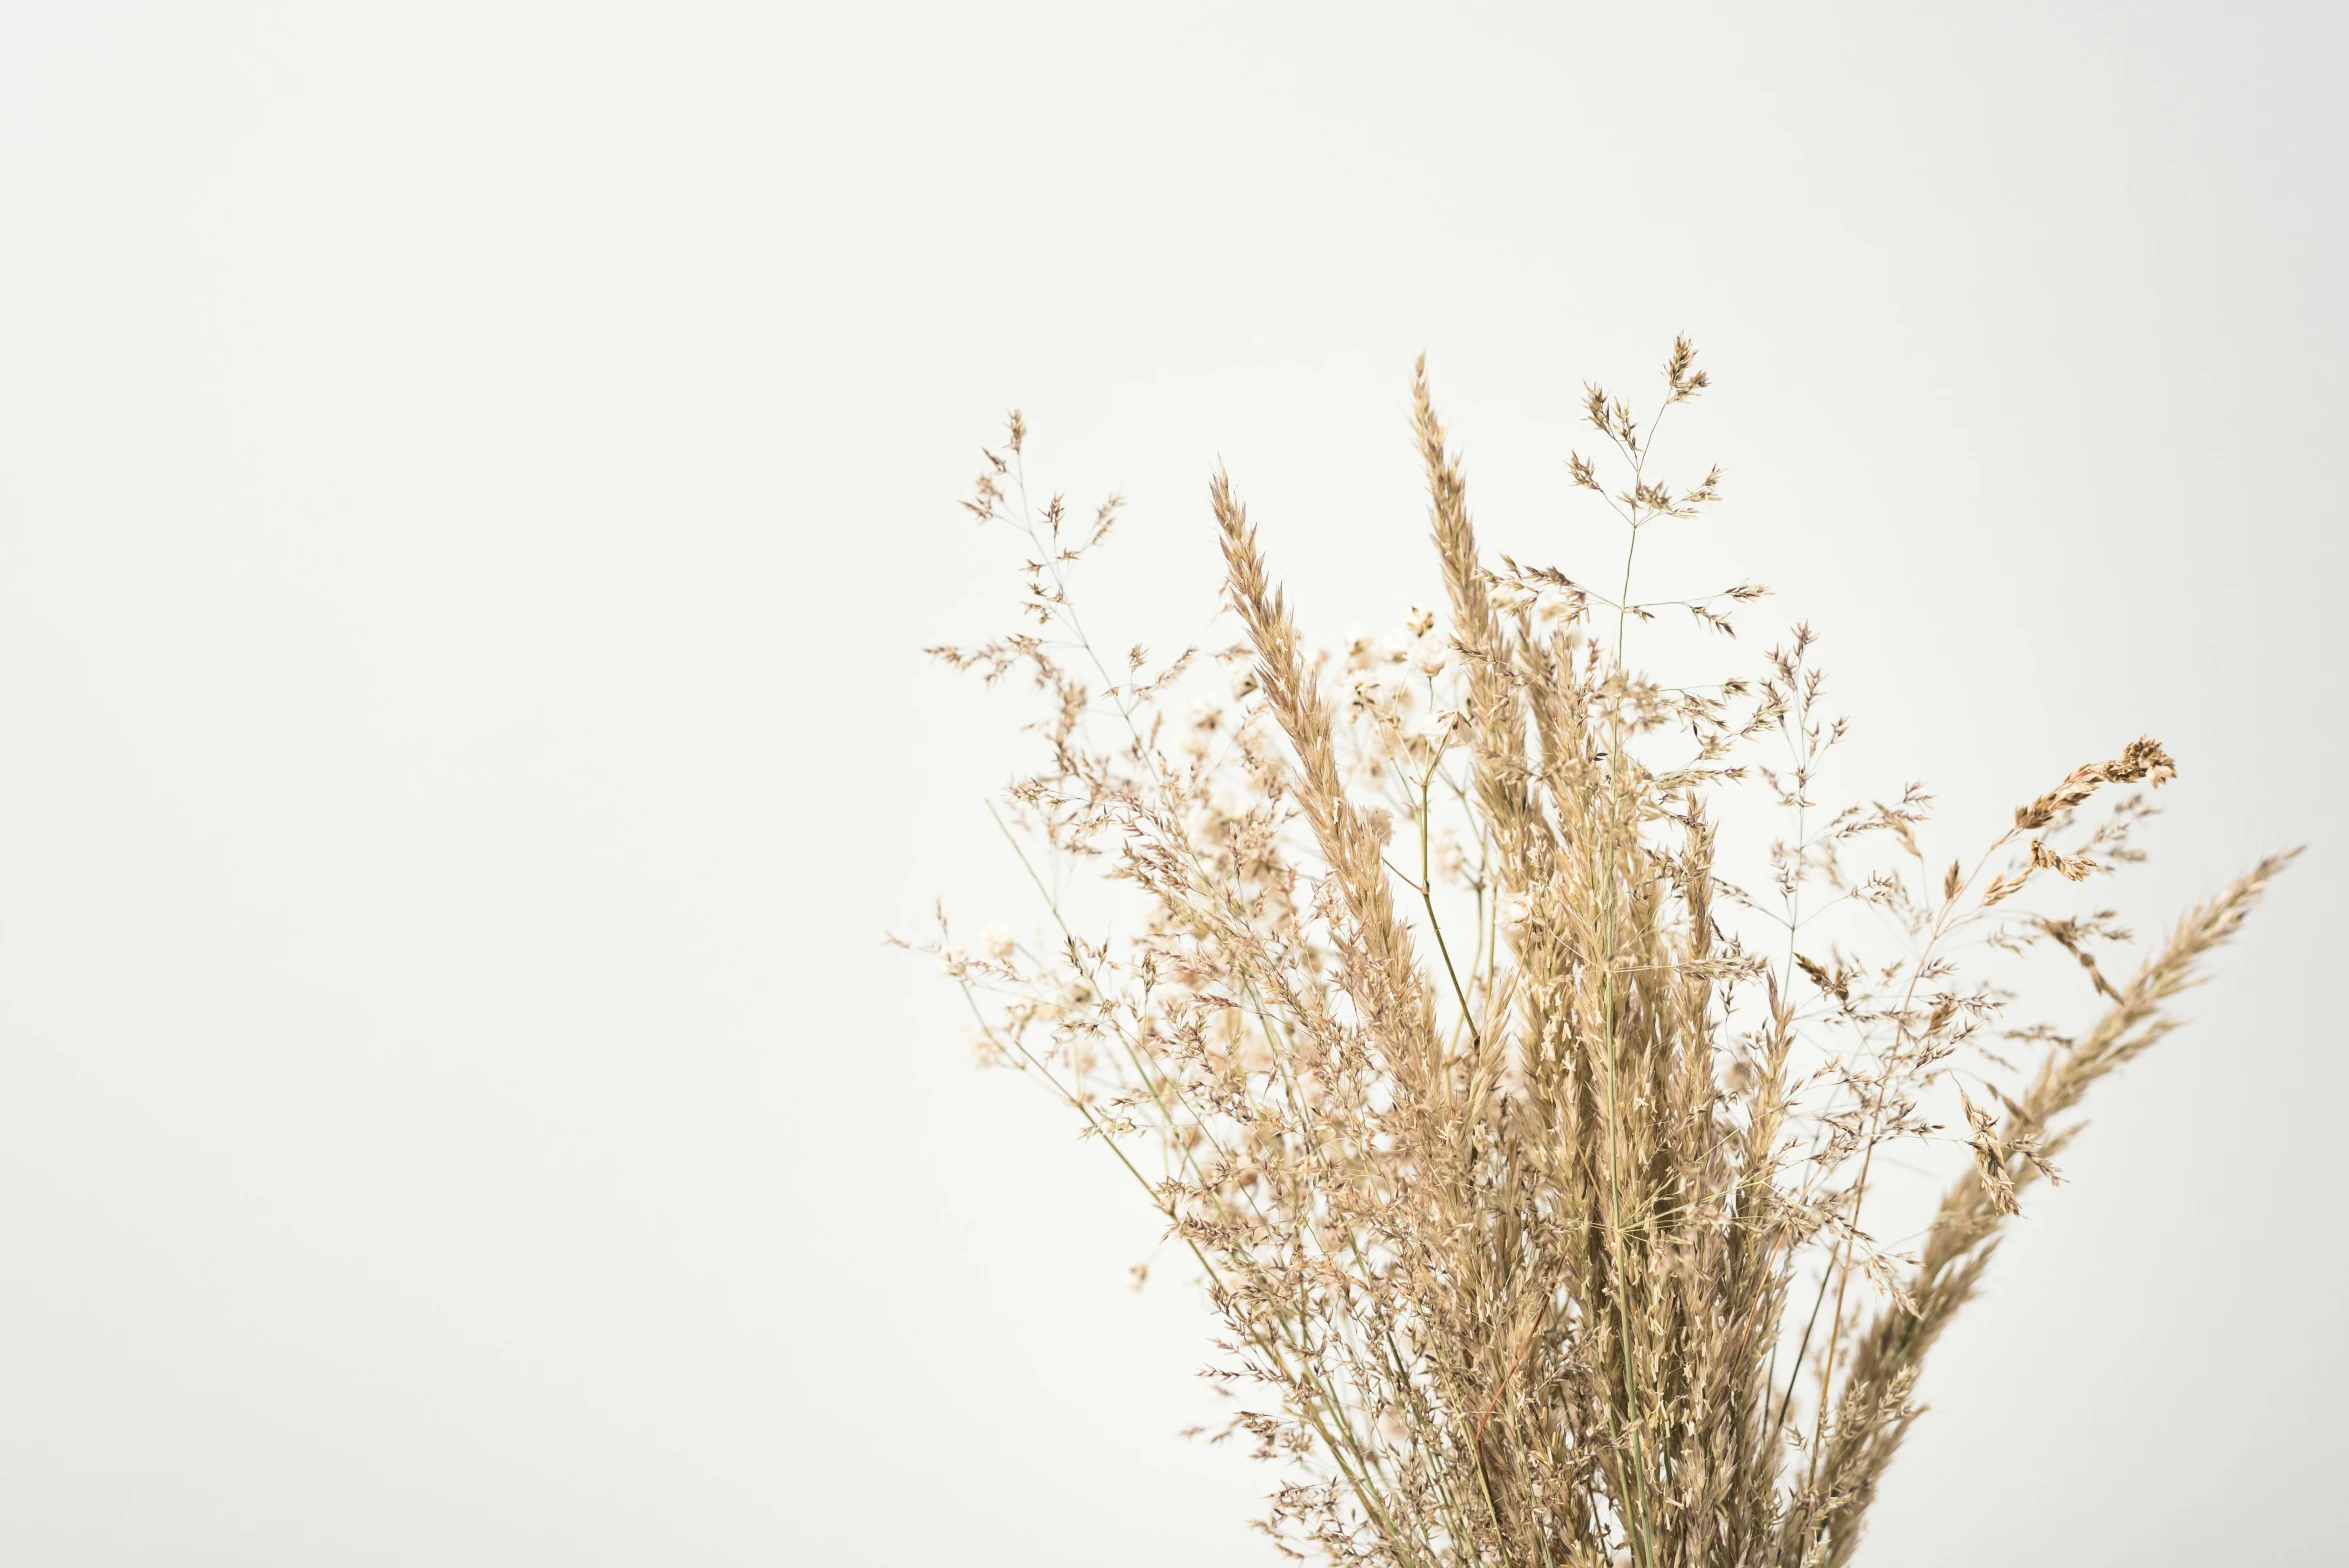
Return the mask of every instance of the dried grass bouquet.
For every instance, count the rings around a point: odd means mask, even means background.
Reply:
[[[1422,365],[1412,400],[1447,614],[1414,613],[1397,640],[1311,654],[1228,478],[1210,485],[1237,645],[1160,664],[1091,642],[1071,605],[1071,578],[1116,517],[1029,504],[1018,415],[966,505],[984,523],[1013,530],[1025,552],[1022,630],[942,658],[991,682],[1024,676],[1043,697],[1041,766],[1009,788],[1005,826],[1051,906],[1041,938],[926,943],[973,1003],[986,1056],[1045,1085],[1132,1176],[1202,1276],[1237,1430],[1285,1469],[1259,1525],[1289,1555],[1408,1568],[1816,1568],[1851,1561],[1880,1478],[1919,1412],[1914,1385],[1929,1349],[1972,1293],[2023,1190],[2054,1172],[2083,1094],[2175,1026],[2168,1008],[2289,856],[2270,857],[2185,917],[2128,973],[2097,955],[2129,934],[2071,890],[2141,856],[2129,840],[2174,764],[2150,738],[2070,772],[1976,855],[1934,865],[1920,843],[1928,795],[1829,810],[1813,793],[1843,724],[1823,718],[1813,636],[1802,627],[1750,671],[1704,687],[1659,687],[1625,662],[1626,633],[1666,612],[1724,632],[1757,586],[1666,604],[1633,597],[1639,537],[1716,502],[1718,470],[1681,489],[1650,464],[1656,425],[1708,384],[1683,338],[1649,422],[1594,386],[1583,409],[1604,461],[1572,457],[1572,478],[1621,522],[1624,568],[1612,597],[1550,568],[1485,562]],[[2019,993],[1990,973],[2034,951],[2064,955],[2095,1012],[2070,1032],[2014,1019]],[[1743,803],[1786,824],[1743,888],[1717,867],[1717,836]],[[1889,1167],[1942,1162],[1905,1245],[1887,1238]],[[1114,941],[1054,892],[1087,867],[1124,891]]]

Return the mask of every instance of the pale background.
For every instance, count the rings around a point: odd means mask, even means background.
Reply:
[[[2284,840],[2315,844],[2193,1007],[2200,1022],[2102,1093],[2065,1190],[2042,1194],[1927,1380],[1933,1405],[1879,1507],[1867,1560],[1908,1566],[2337,1561],[2342,1418],[2340,874],[2344,136],[2339,8],[2264,5],[1438,6],[141,5],[4,0],[0,57],[0,1557],[18,1564],[1270,1564],[1240,1521],[1267,1476],[1172,1435],[1203,1413],[1204,1322],[1182,1284],[1123,1289],[1154,1228],[1110,1167],[1019,1081],[971,1073],[954,996],[926,964],[881,948],[943,895],[972,922],[1029,912],[979,804],[1013,765],[1012,708],[981,704],[917,650],[999,624],[1010,578],[954,506],[1006,407],[1027,409],[1047,480],[1135,502],[1112,583],[1155,643],[1191,636],[1211,602],[1204,477],[1227,459],[1322,635],[1390,623],[1422,588],[1422,508],[1402,421],[1410,356],[1427,348],[1492,543],[1573,566],[1591,541],[1562,477],[1580,379],[1645,384],[1675,329],[1698,335],[1719,385],[1679,439],[1731,469],[1727,509],[1676,568],[1777,584],[1761,628],[1806,614],[1830,636],[1862,791],[1935,780],[1953,845],[2074,764],[2151,730],[2184,764],[2130,907],[2152,917]]]

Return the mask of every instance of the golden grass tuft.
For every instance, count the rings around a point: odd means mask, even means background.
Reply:
[[[1246,509],[1223,473],[1209,487],[1239,641],[1161,665],[1096,649],[1074,612],[1069,578],[1115,521],[1114,499],[1085,524],[1027,499],[1019,417],[966,505],[1024,545],[1023,630],[977,648],[933,650],[990,681],[1021,673],[1045,696],[1043,766],[1009,789],[1007,828],[1050,906],[1046,937],[927,944],[972,1001],[984,1057],[1033,1074],[1133,1176],[1197,1266],[1219,1324],[1217,1379],[1235,1400],[1229,1426],[1284,1469],[1258,1526],[1287,1554],[1407,1568],[1816,1568],[1850,1561],[1881,1475],[1919,1411],[1913,1392],[1927,1352],[1973,1291],[2025,1188],[2053,1172],[2086,1089],[2175,1027],[2170,1006],[2290,856],[2270,857],[2185,917],[2121,984],[2107,978],[2096,949],[2129,939],[2111,914],[2038,903],[2133,860],[2145,793],[2173,761],[2146,738],[2033,798],[1986,848],[1937,872],[1920,844],[1929,796],[1824,811],[1813,792],[1843,723],[1822,718],[1814,637],[1801,626],[1749,674],[1666,690],[1629,667],[1627,635],[1668,612],[1728,634],[1755,585],[1690,600],[1640,601],[1632,592],[1639,535],[1715,503],[1719,470],[1682,489],[1651,470],[1657,424],[1708,385],[1687,339],[1675,341],[1654,418],[1593,386],[1584,407],[1605,459],[1568,462],[1622,526],[1624,569],[1612,598],[1552,568],[1485,563],[1422,363],[1411,393],[1449,624],[1415,611],[1394,641],[1308,651]],[[2099,1011],[2076,1035],[2013,1020],[2017,994],[1987,975],[2038,950],[2075,960]],[[1887,1150],[1904,1143],[1948,1169],[1948,1188],[1910,1253],[1879,1239]],[[1743,790],[1786,817],[1751,894],[1717,871],[1721,810]],[[1095,868],[1142,906],[1139,932],[1115,941],[1080,931],[1045,864]],[[1857,923],[1885,952],[1818,943]]]

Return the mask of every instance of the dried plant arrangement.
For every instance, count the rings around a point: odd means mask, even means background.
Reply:
[[[1461,472],[1419,368],[1411,399],[1446,612],[1413,612],[1399,638],[1310,653],[1230,479],[1210,483],[1235,641],[1161,663],[1092,642],[1071,600],[1072,579],[1118,516],[1029,503],[1019,416],[965,504],[982,523],[1014,532],[1024,556],[1021,630],[981,646],[933,650],[954,667],[1039,692],[1041,765],[1011,786],[998,819],[1046,898],[1038,937],[924,942],[971,1002],[984,1058],[1032,1076],[1140,1186],[1212,1304],[1229,1426],[1283,1468],[1258,1525],[1286,1555],[1406,1568],[1821,1568],[1851,1561],[1881,1477],[1920,1411],[1914,1387],[1927,1353],[1973,1292],[2025,1190],[2055,1173],[2085,1092],[2176,1026],[2171,1007],[2290,856],[2272,856],[2184,915],[2127,973],[2098,954],[2132,940],[2110,910],[2070,907],[2081,885],[2143,855],[2130,838],[2175,766],[2150,738],[2071,771],[1979,850],[1942,866],[1923,848],[1927,794],[1833,809],[1819,802],[1822,760],[1845,732],[1821,711],[1823,677],[1808,629],[1715,685],[1662,687],[1626,662],[1626,637],[1660,616],[1723,633],[1760,587],[1659,604],[1634,597],[1639,537],[1716,504],[1719,471],[1680,488],[1651,463],[1657,426],[1708,385],[1682,338],[1651,419],[1594,386],[1582,410],[1598,444],[1569,471],[1621,535],[1612,595],[1548,567],[1480,557]],[[2059,956],[2088,1013],[2070,1028],[2019,1022],[2011,966]],[[1907,1233],[1887,1228],[1889,1170],[1940,1165]],[[1088,871],[1122,902],[1116,922],[1082,916],[1059,891]],[[1723,825],[1783,819],[1741,883]]]

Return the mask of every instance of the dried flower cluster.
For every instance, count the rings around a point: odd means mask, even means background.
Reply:
[[[1025,626],[976,649],[935,650],[990,681],[1022,675],[1045,697],[1046,758],[1009,790],[1007,830],[1047,895],[1049,935],[952,946],[942,918],[933,951],[971,999],[987,1058],[1031,1074],[1075,1112],[1149,1195],[1208,1290],[1234,1430],[1285,1466],[1259,1526],[1292,1556],[1317,1550],[1338,1563],[1644,1568],[1842,1565],[1917,1406],[1926,1351],[1964,1302],[2083,1092],[2173,1027],[2166,1008],[2287,857],[2266,861],[2189,913],[2129,977],[2109,979],[2094,950],[2127,937],[2109,911],[2059,914],[2024,895],[2064,891],[2139,856],[2129,829],[2151,809],[2141,789],[2105,795],[2102,817],[2081,815],[2109,787],[2160,787],[2174,769],[2148,739],[2049,789],[1973,860],[1930,866],[1919,841],[1929,797],[1827,812],[1814,802],[1822,756],[1843,736],[1820,714],[1821,675],[1807,628],[1740,679],[1661,688],[1626,666],[1626,634],[1667,609],[1733,635],[1732,612],[1764,590],[1745,584],[1708,598],[1640,602],[1631,580],[1641,532],[1695,514],[1719,494],[1719,471],[1676,488],[1651,469],[1657,421],[1707,386],[1679,340],[1646,428],[1594,387],[1584,408],[1605,462],[1573,456],[1572,478],[1623,525],[1621,586],[1611,598],[1549,568],[1480,559],[1457,463],[1421,369],[1412,389],[1446,614],[1416,611],[1383,643],[1357,638],[1341,655],[1311,653],[1228,479],[1210,486],[1232,611],[1243,634],[1231,649],[1156,665],[1086,637],[1069,595],[1071,572],[1109,534],[1114,499],[1087,524],[1027,499],[1017,415],[968,505],[1022,535]],[[2102,1014],[2075,1035],[2008,1018],[2016,995],[1977,968],[2059,948],[2085,970]],[[1944,1161],[1950,1185],[1909,1251],[1879,1239],[1886,1150],[1897,1143]],[[1759,857],[1753,892],[1716,872],[1724,792],[1759,793],[1790,835]],[[1116,941],[1086,924],[1051,890],[1088,865],[1140,901]],[[1867,932],[1876,957],[1822,934]]]

